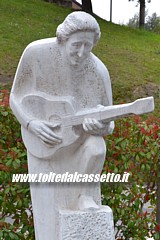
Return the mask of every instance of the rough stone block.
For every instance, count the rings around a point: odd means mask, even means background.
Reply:
[[[59,221],[60,235],[59,239],[62,240],[113,240],[115,239],[114,234],[114,227],[112,210],[107,206],[103,206],[100,210],[96,211],[60,211],[59,217],[60,217]]]

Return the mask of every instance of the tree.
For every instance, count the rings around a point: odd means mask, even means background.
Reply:
[[[156,12],[151,15],[152,16],[147,16],[147,13],[148,11],[145,12],[146,21],[145,26],[144,26],[146,30],[152,31],[157,33],[160,34],[160,17],[159,15],[158,17]],[[129,21],[127,25],[130,27],[134,28],[138,28],[139,26],[139,15],[140,14],[136,13],[133,18],[129,19]]]
[[[139,18],[139,28],[144,28],[145,22],[145,0],[141,0],[139,1],[140,5]]]
[[[145,7],[146,1],[151,2],[151,0],[137,0],[140,5],[139,18],[139,28],[144,28],[145,22]],[[135,1],[133,0],[128,0],[131,1]]]
[[[127,26],[134,28],[138,28],[139,26],[139,15],[140,14],[136,13],[133,18],[129,19],[129,23],[128,21]]]
[[[92,13],[91,14],[93,13],[92,7],[92,3],[91,0],[82,0],[82,10],[88,13]]]
[[[159,33],[160,33],[160,17],[159,15],[158,17],[156,12],[154,13],[150,16],[147,17],[147,20],[145,26],[146,29],[152,31]]]

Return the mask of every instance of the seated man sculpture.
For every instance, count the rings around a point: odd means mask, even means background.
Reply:
[[[112,93],[110,79],[107,69],[104,65],[91,51],[100,38],[100,29],[96,20],[90,15],[84,12],[73,12],[67,16],[63,23],[58,26],[55,38],[44,39],[36,41],[28,45],[23,54],[19,63],[11,92],[10,103],[12,109],[22,127],[22,136],[27,149],[27,153],[29,173],[68,173],[94,174],[101,173],[105,158],[106,152],[106,146],[102,136],[112,133],[114,126],[114,122],[108,122],[97,120],[91,115],[83,118],[81,124],[75,122],[68,116],[75,116],[83,111],[84,115],[93,108],[99,108],[112,105]],[[56,223],[57,214],[60,209],[80,210],[93,210],[98,209],[101,205],[101,200],[100,187],[99,183],[38,183],[31,183],[31,194],[33,209],[36,239],[50,240],[57,239],[55,236],[57,221]],[[62,117],[66,118],[63,124],[58,120]],[[66,129],[62,129],[62,124],[67,125]]]

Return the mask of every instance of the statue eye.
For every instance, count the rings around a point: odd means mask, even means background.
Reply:
[[[76,48],[81,47],[81,43],[79,42],[76,42],[72,43],[73,48],[74,47],[78,47]]]

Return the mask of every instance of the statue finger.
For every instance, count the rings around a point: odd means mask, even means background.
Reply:
[[[87,128],[91,131],[95,130],[98,128],[95,126],[94,119],[90,118],[88,118],[87,121],[86,126],[87,124]]]
[[[52,141],[49,141],[42,137],[41,136],[40,141],[44,144],[46,144],[53,147],[54,145],[59,144]]]
[[[100,124],[96,119],[92,119],[92,126],[93,130],[98,130],[100,128]]]
[[[91,123],[86,123],[85,125],[88,130],[88,131],[92,131],[93,129],[93,127]]]
[[[87,132],[88,132],[88,128],[86,126],[84,122],[83,125],[83,129]]]
[[[41,135],[45,137],[46,137],[46,139],[53,141],[61,142],[61,139],[55,134],[53,134],[51,135],[45,132],[42,132]]]
[[[53,137],[52,137],[44,132],[42,134],[41,132],[40,138],[41,140],[47,143],[52,144],[58,144],[62,142],[62,141],[59,140]]]
[[[54,139],[54,138],[61,141],[63,139],[61,137],[54,133],[55,132],[48,127],[44,126],[43,125],[41,134],[45,134],[44,133],[48,135],[49,136]]]
[[[95,119],[88,119],[88,123],[92,129],[89,129],[93,131],[95,130],[95,131],[104,127],[103,124]]]
[[[93,119],[94,124],[95,128],[96,129],[100,129],[104,128],[104,124],[99,121],[98,121],[95,119]]]
[[[90,130],[88,126],[88,124],[84,123],[83,124],[83,129],[87,132],[91,131]]]

